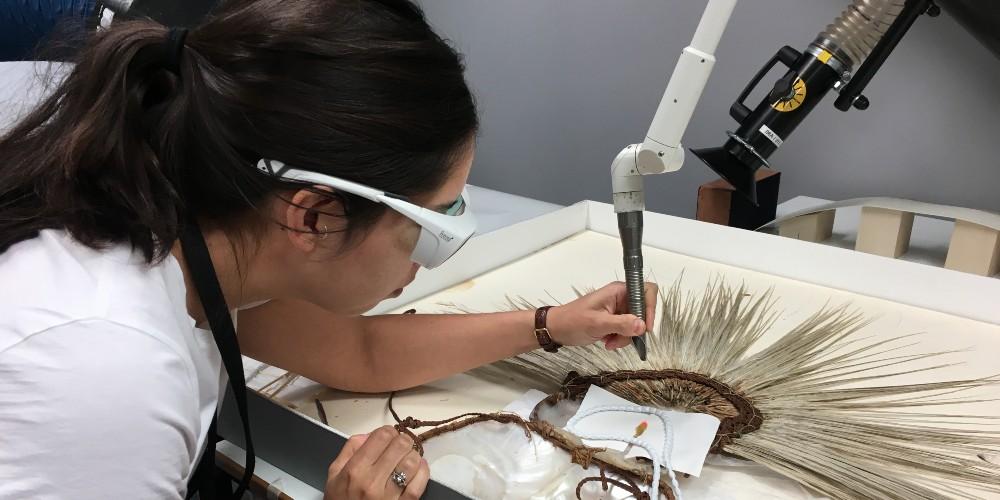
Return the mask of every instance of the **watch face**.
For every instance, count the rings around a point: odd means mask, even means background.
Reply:
[[[793,111],[799,107],[805,101],[807,90],[805,82],[801,78],[797,78],[793,85],[792,92],[788,95],[783,97],[773,104],[772,108],[780,112],[788,112]]]

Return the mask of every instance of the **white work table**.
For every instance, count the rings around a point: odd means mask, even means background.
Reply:
[[[405,394],[398,398],[397,408],[404,414],[413,413],[425,418],[439,418],[450,416],[454,406],[480,408],[500,407],[518,397],[524,389],[487,383],[473,376],[463,374],[416,389],[416,394]],[[307,380],[301,379],[280,394],[280,400],[297,402],[297,411],[311,418],[317,418],[317,409],[312,407],[313,398],[323,400],[330,426],[348,433],[363,432],[370,426],[386,423],[385,395],[362,395],[324,388]],[[487,189],[470,186],[470,205],[480,221],[480,235],[488,233],[557,210],[560,206]],[[921,218],[914,224],[911,257],[940,255],[940,262],[929,261],[939,265],[950,236],[951,222]],[[281,490],[298,499],[323,498],[320,492],[264,463],[259,463],[260,476],[269,482],[280,479]],[[853,248],[853,240],[859,221],[860,209],[846,209],[838,210],[834,237],[825,243],[835,247]],[[825,200],[806,197],[797,197],[779,206],[778,216],[804,208],[824,204]],[[231,445],[219,448],[237,462],[242,463],[241,449]],[[447,403],[424,404],[430,395],[436,395],[433,401],[447,401]],[[250,387],[260,387],[260,380],[250,382]],[[281,370],[269,368],[272,377]]]

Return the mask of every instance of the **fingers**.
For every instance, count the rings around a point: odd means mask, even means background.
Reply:
[[[609,283],[597,291],[604,291],[609,292],[613,294],[618,294],[623,292],[625,288],[626,284],[624,281],[615,281]]]
[[[412,450],[404,456],[386,478],[385,491],[390,498],[395,493],[401,498],[411,498],[411,486],[417,489],[414,483],[418,472],[424,461],[415,450]],[[406,488],[401,488],[393,481],[391,476],[396,470],[406,475]]]
[[[645,324],[642,320],[635,316],[630,314],[604,314],[598,322],[598,325],[601,329],[601,334],[615,334],[629,336],[641,335],[646,332]]]
[[[655,283],[649,282],[645,282],[645,296],[646,318],[646,331],[652,330],[656,319],[656,305],[659,297],[658,294],[658,287]]]
[[[631,344],[631,338],[625,336],[611,334],[604,339],[605,345],[606,350],[614,350],[622,348],[627,346]]]
[[[394,428],[388,427],[395,435],[387,445],[381,455],[371,467],[371,475],[373,483],[373,487],[393,495],[397,495],[403,492],[393,483],[389,482],[393,472],[397,471],[406,472],[399,467],[405,466],[404,462],[409,461],[415,470],[407,473],[408,479],[414,472],[419,463],[420,458],[413,448],[413,441],[409,436],[396,432]],[[387,489],[390,484],[392,489]]]
[[[382,455],[386,449],[399,434],[390,426],[383,426],[369,434],[362,444],[356,450],[336,476],[329,476],[327,484],[327,496],[334,498],[368,499],[373,498],[380,498],[384,495],[385,489],[384,481],[386,476],[374,476],[372,471],[373,465]]]
[[[399,434],[392,426],[383,426],[370,433],[364,443],[354,454],[348,461],[344,468],[346,470],[353,470],[357,469],[366,470],[370,468],[379,458],[387,446]]]
[[[600,291],[606,294],[606,300],[610,299],[606,304],[609,312],[617,314],[631,313],[628,301],[628,293],[626,283],[618,281],[610,283],[601,289]],[[657,284],[650,282],[644,282],[645,298],[645,303],[647,330],[651,329],[655,319],[655,313],[659,290]]]
[[[609,346],[609,342],[617,336],[614,334],[606,334],[608,335],[605,335],[601,338],[601,342],[603,342],[606,349],[611,350]]]
[[[369,435],[366,434],[351,436],[348,440],[336,458],[331,464],[328,470],[328,477],[334,477],[340,474],[347,462],[354,456],[356,452],[364,443]]]
[[[363,484],[363,466],[351,469],[349,465],[357,456],[367,441],[368,435],[356,435],[349,438],[339,454],[329,467],[324,498],[330,500],[348,497],[350,491],[359,489],[357,485]]]
[[[354,436],[350,438],[342,451],[329,467],[325,498],[347,498],[370,499],[397,498],[418,499],[423,493],[429,478],[429,469],[426,463],[414,449],[412,439],[408,436],[400,433],[390,426],[384,426],[367,435]],[[397,471],[405,474],[407,479],[405,488],[401,488],[392,479],[392,474]]]
[[[409,482],[401,498],[407,500],[418,500],[423,494],[430,478],[430,473],[428,464],[425,459],[421,459],[418,468],[413,477]]]
[[[601,290],[605,290],[609,295],[610,300],[607,306],[609,307],[608,312],[615,313],[629,312],[627,288],[626,283],[621,281],[617,281],[608,284]]]
[[[644,283],[645,301],[645,321],[630,313],[626,283],[618,281],[610,283],[596,291],[563,307],[566,311],[558,310],[550,311],[550,325],[553,335],[560,334],[563,345],[582,345],[603,339],[607,349],[616,349],[631,344],[629,337],[643,335],[651,329],[656,319],[656,308],[659,290],[656,284],[650,282]],[[566,324],[556,324],[561,321]]]

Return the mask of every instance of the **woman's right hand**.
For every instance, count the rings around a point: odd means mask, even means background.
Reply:
[[[420,499],[430,478],[428,463],[414,450],[412,438],[397,431],[391,426],[384,426],[369,434],[352,436],[329,468],[324,500],[373,500]],[[392,480],[393,472],[400,472],[406,475],[406,485],[403,489]]]

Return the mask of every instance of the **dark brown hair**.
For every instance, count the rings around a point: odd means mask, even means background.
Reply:
[[[439,187],[478,126],[474,102],[464,78],[460,56],[430,28],[419,8],[407,0],[229,0],[186,36],[176,74],[167,68],[167,28],[149,20],[121,22],[94,36],[75,57],[75,66],[50,97],[0,140],[0,252],[49,228],[67,229],[78,242],[97,248],[114,243],[129,243],[151,263],[167,255],[188,213],[231,229],[277,192],[294,187],[256,171],[256,161],[265,157],[408,196],[430,192]],[[344,194],[348,232],[370,226],[383,212],[383,206]]]

